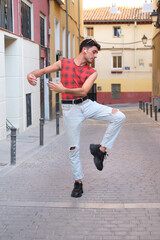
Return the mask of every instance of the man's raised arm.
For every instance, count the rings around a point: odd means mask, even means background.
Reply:
[[[60,60],[51,65],[42,69],[39,69],[35,70],[27,75],[28,82],[32,85],[35,86],[37,83],[37,78],[42,76],[42,75],[54,72],[60,71],[61,69],[61,62]]]

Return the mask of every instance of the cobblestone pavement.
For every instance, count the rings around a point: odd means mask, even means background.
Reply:
[[[0,172],[0,240],[111,240],[160,240],[160,136],[160,125],[147,116],[136,108],[129,108],[121,110],[126,114],[127,118],[112,150],[110,150],[108,159],[105,162],[103,171],[101,172],[96,169],[93,162],[92,156],[89,152],[89,143],[99,143],[106,128],[104,122],[88,120],[83,125],[81,137],[81,154],[82,164],[85,176],[83,181],[84,187],[84,193],[82,197],[77,199],[71,198],[70,194],[73,187],[73,182],[68,155],[66,138],[63,132],[59,136],[54,138],[38,151],[30,156],[26,161],[19,161],[16,166],[5,166]]]

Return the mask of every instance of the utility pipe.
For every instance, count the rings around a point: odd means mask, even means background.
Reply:
[[[80,0],[78,0],[78,14],[79,28],[79,47],[80,45]]]
[[[136,43],[134,43],[134,68],[136,68]],[[136,29],[137,23],[135,20],[134,25],[134,42],[137,42],[135,41],[136,39]]]
[[[67,59],[68,57],[68,0],[66,0],[66,49]]]

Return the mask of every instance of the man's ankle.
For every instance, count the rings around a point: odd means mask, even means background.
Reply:
[[[106,152],[106,148],[102,146],[101,145],[99,149],[101,150],[99,151]]]
[[[80,180],[75,180],[75,182],[82,183],[82,182],[81,178]]]

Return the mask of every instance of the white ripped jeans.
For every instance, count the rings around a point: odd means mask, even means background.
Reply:
[[[116,113],[112,113],[112,108],[104,105],[99,104],[88,99],[83,102],[79,104],[62,104],[64,125],[69,145],[69,153],[71,162],[72,172],[75,180],[78,180],[83,178],[83,173],[80,158],[79,148],[80,134],[82,124],[85,119],[92,119],[105,121],[110,123],[105,133],[101,143],[99,144],[102,146],[107,148],[108,149],[112,148],[112,147],[117,136],[125,119],[125,115],[122,112],[118,111]],[[72,147],[75,148],[71,150]]]

